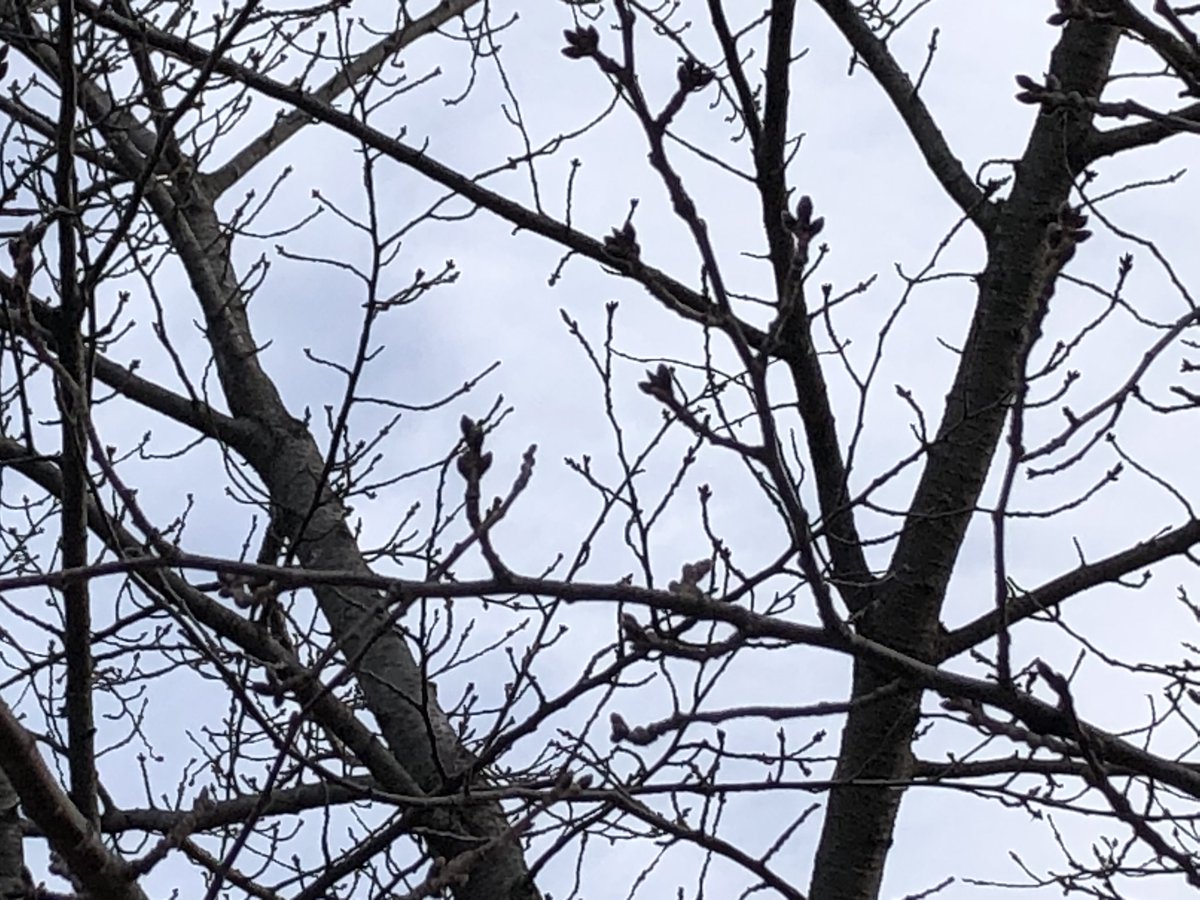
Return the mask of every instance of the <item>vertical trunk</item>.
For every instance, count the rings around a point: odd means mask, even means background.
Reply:
[[[889,579],[879,588],[877,605],[862,621],[863,634],[920,659],[933,659],[936,649],[941,609],[949,579],[1003,430],[1009,398],[1023,373],[1016,371],[1038,301],[1056,272],[1047,265],[1046,228],[1068,196],[1078,170],[1078,149],[1091,128],[1090,115],[1081,107],[1059,107],[1040,114],[1016,171],[1012,192],[1002,204],[988,240],[988,263],[980,279],[975,316],[943,414],[890,567]],[[812,900],[868,900],[878,896],[904,784],[912,772],[911,744],[921,695],[912,692],[852,710],[844,727],[836,777],[842,784],[831,792],[809,893]],[[1074,21],[1066,27],[1052,57],[1050,69],[1066,91],[1096,98],[1104,88],[1118,37],[1117,30],[1094,22]],[[853,696],[861,696],[889,681],[889,674],[858,662],[855,667]]]
[[[15,789],[4,771],[0,769],[0,900],[21,900],[31,895],[33,886],[31,876],[24,863],[23,848],[23,836],[19,821],[19,801]]]

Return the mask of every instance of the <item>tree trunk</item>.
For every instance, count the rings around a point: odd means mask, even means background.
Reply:
[[[979,294],[970,333],[886,580],[878,588],[879,601],[862,619],[862,634],[920,659],[934,660],[938,646],[940,614],[950,576],[1003,430],[1010,397],[1024,373],[1017,371],[1040,303],[1047,298],[1057,271],[1049,262],[1046,235],[1078,174],[1080,150],[1091,130],[1091,116],[1083,106],[1041,112],[1016,171],[1011,194],[1003,201],[987,239],[988,262],[979,280]],[[844,784],[832,790],[814,867],[810,896],[814,900],[867,900],[878,896],[903,789],[912,772],[911,746],[921,695],[916,691],[852,709],[844,726],[836,778]],[[1116,29],[1092,22],[1074,21],[1065,28],[1049,65],[1063,92],[1078,91],[1082,97],[1098,97],[1108,74],[1118,36]],[[852,696],[861,697],[891,680],[888,673],[856,662]]]

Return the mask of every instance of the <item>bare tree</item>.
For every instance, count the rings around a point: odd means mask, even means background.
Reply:
[[[1007,885],[1112,898],[1200,885],[1194,605],[1186,584],[1200,537],[1191,433],[1196,322],[1187,184],[1151,147],[1199,129],[1200,42],[1187,23],[1198,9],[1129,0],[1058,0],[1057,10],[973,3],[971,16],[999,32],[1004,15],[1054,49],[997,94],[970,94],[965,117],[938,91],[972,73],[940,66],[956,11],[924,0],[706,2],[322,4],[0,0],[5,77],[0,195],[10,258],[0,275],[0,605],[0,896],[325,898],[695,896],[880,897],[889,855],[917,897]],[[846,76],[883,104],[905,177],[827,167],[877,140],[863,124],[823,145],[816,107]],[[923,845],[896,823],[903,800],[975,835],[1017,827],[1062,854],[1052,865],[982,840],[969,858]],[[928,255],[920,267],[875,256],[869,234],[914,235]],[[882,212],[915,183],[938,193],[923,207]],[[540,463],[534,441],[562,450],[565,464]]]

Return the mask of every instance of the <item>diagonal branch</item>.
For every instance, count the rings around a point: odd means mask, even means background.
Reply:
[[[1009,601],[1006,614],[1009,624],[1024,620],[1040,612],[1054,608],[1065,601],[1095,587],[1113,583],[1134,572],[1173,556],[1183,554],[1200,542],[1200,520],[1194,520],[1152,539],[1093,563],[1087,563]],[[1000,623],[1000,611],[994,610],[950,632],[944,639],[937,661],[948,660],[996,636]]]
[[[1084,152],[1086,160],[1090,163],[1105,157],[1113,156],[1126,150],[1149,146],[1179,134],[1194,134],[1200,130],[1200,103],[1194,103],[1176,110],[1160,114],[1155,114],[1151,120],[1123,127],[1096,132],[1087,143]]]
[[[932,115],[920,97],[916,88],[892,55],[886,44],[872,33],[857,5],[847,0],[818,0],[818,4],[826,13],[870,71],[903,120],[924,158],[930,171],[962,212],[984,232],[990,231],[995,219],[995,209],[969,175],[946,141]]]
[[[250,454],[259,435],[253,424],[221,413],[199,397],[181,395],[149,379],[134,374],[133,367],[123,365],[98,353],[94,353],[92,373],[96,380],[115,390],[128,399],[224,444],[244,456]],[[20,334],[37,341],[49,351],[57,353],[56,324],[60,311],[46,302],[30,296],[28,301],[36,334],[27,334],[20,316],[7,307],[0,306],[0,329]],[[16,288],[14,280],[4,273],[0,273],[0,295],[10,295]]]
[[[196,67],[212,64],[213,70],[297,109],[313,119],[326,124],[419,173],[521,229],[543,236],[582,256],[589,258],[639,283],[666,307],[691,320],[726,328],[731,327],[727,317],[719,317],[707,298],[657,269],[634,259],[618,258],[609,252],[603,243],[546,214],[536,212],[483,186],[477,181],[441,163],[424,150],[414,148],[336,108],[300,88],[285,85],[228,59],[212,61],[210,52],[186,40],[147,25],[138,24],[94,5],[90,0],[79,0],[79,7],[96,22],[122,35],[137,34],[158,50]],[[750,347],[761,348],[765,337],[761,330],[740,322],[737,326]]]
[[[147,555],[142,541],[89,500],[87,504],[88,528],[117,558],[114,566],[123,571],[136,573],[139,585],[155,597],[182,620],[197,622],[239,647],[243,652],[271,667],[281,681],[286,682],[314,720],[345,745],[387,791],[417,797],[425,794],[373,732],[356,719],[352,712],[324,687],[308,668],[300,665],[296,658],[263,629],[191,585],[174,571],[179,563]],[[42,458],[30,458],[27,446],[7,438],[0,438],[0,465],[11,467],[53,496],[61,497],[62,477],[58,466]],[[21,587],[20,583],[5,580],[10,589]],[[99,563],[101,572],[107,564]],[[96,572],[98,566],[86,567]],[[212,571],[225,571],[226,566]]]
[[[118,900],[147,900],[123,861],[112,854],[104,844],[99,834],[60,788],[53,774],[41,759],[34,740],[6,703],[0,700],[0,756],[4,761],[4,770],[20,798],[24,811],[42,830],[55,852],[59,854],[90,895]]]
[[[311,96],[328,105],[347,89],[380,67],[388,58],[477,4],[480,0],[441,0],[434,9],[390,33],[355,58],[322,85],[311,92]],[[292,108],[282,115],[267,129],[252,140],[220,168],[204,177],[213,196],[217,198],[314,119],[300,109]]]
[[[90,79],[83,79],[70,86],[72,104],[85,111],[91,121],[96,124],[124,175],[131,177],[143,171],[147,160],[147,154],[156,144],[156,135]],[[60,60],[61,52],[55,49],[59,38],[48,34],[31,18],[27,4],[19,4],[11,0],[0,0],[0,23],[4,27],[7,39],[22,52],[30,62],[63,88],[67,85],[62,80],[66,74]],[[36,129],[36,119],[25,113],[21,118]],[[75,12],[85,12],[79,3],[72,3]],[[112,163],[101,161],[108,169]]]
[[[1173,70],[1175,75],[1184,81],[1193,96],[1200,92],[1200,56],[1193,47],[1140,11],[1128,0],[1109,0],[1112,7],[1111,21],[1119,27],[1128,29],[1146,41]]]
[[[254,446],[247,460],[267,488],[280,531],[301,563],[367,574],[371,571],[347,520],[349,512],[322,477],[328,464],[308,426],[290,414],[274,381],[263,368],[247,315],[245,290],[237,275],[230,235],[216,213],[216,202],[202,178],[182,185],[149,182],[145,195],[183,266],[205,318],[206,334],[224,397],[233,415],[260,428],[265,439]],[[387,597],[371,589],[314,585],[314,594],[339,650],[345,655],[391,753],[423,791],[439,791],[474,773],[472,757],[438,703],[421,663],[389,614]],[[487,857],[454,892],[463,900],[481,900],[497,896],[534,899],[539,895],[528,874],[519,840],[498,803],[465,807],[431,830],[430,842],[439,857],[475,860],[478,848],[487,847]],[[231,73],[266,84],[284,100],[307,96],[303,90],[287,89],[235,65],[219,53],[207,52],[79,0],[80,7],[98,23],[162,49],[161,43],[180,50],[205,72]],[[310,98],[308,102],[336,121],[354,119]],[[372,138],[386,140],[372,129]]]

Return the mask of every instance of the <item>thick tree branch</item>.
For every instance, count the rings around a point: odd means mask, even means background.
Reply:
[[[83,887],[93,896],[121,900],[146,900],[146,896],[137,885],[126,864],[106,848],[99,834],[59,786],[55,777],[42,760],[34,740],[4,702],[0,700],[0,758],[26,813],[44,833],[54,851],[59,854]]]
[[[971,327],[936,437],[932,442],[879,598],[861,617],[861,634],[913,659],[931,659],[936,656],[942,603],[959,551],[995,453],[1018,377],[1018,368],[1040,300],[1057,276],[1056,256],[1048,252],[1047,229],[1067,199],[1080,163],[1079,149],[1091,128],[1089,113],[1081,108],[1037,119],[1009,196],[989,226],[988,263],[978,280],[979,292]],[[877,896],[900,799],[899,791],[850,785],[832,793],[814,869],[812,893],[817,896]],[[919,692],[880,704],[887,712],[851,710],[843,732],[837,775],[850,784],[860,779],[902,781],[911,777],[911,740],[920,715]],[[1075,21],[1066,28],[1051,58],[1050,71],[1064,89],[1097,96],[1107,77],[1118,38],[1116,28]],[[872,68],[883,71],[896,92],[908,83],[887,75],[887,62],[852,8],[836,0],[820,0],[823,7],[845,20],[843,28]],[[895,672],[873,660],[860,660],[854,675],[854,696],[878,690]]]
[[[94,309],[79,276],[79,229],[81,216],[76,194],[75,155],[78,74],[76,70],[75,10],[73,0],[58,0],[57,70],[60,92],[55,143],[54,195],[57,209],[61,211],[55,223],[58,246],[57,274],[60,300],[57,335],[59,368],[55,374],[55,393],[60,416],[62,489],[60,546],[65,567],[83,566],[88,560],[86,506],[89,493],[87,420],[90,416],[90,372],[83,333],[94,330]],[[66,653],[66,704],[71,796],[77,810],[89,823],[99,824],[98,774],[96,769],[91,638],[92,625],[89,585],[85,579],[65,582],[62,592],[64,611],[64,649]]]
[[[1097,131],[1088,141],[1084,150],[1084,157],[1089,163],[1129,150],[1153,145],[1171,137],[1200,131],[1200,102],[1160,115],[1152,120],[1114,129]]]
[[[206,333],[225,398],[233,415],[260,428],[267,439],[247,459],[269,491],[276,525],[298,559],[308,566],[331,566],[362,573],[370,571],[347,521],[347,511],[322,478],[329,468],[310,430],[287,411],[275,383],[262,367],[246,313],[244,292],[236,273],[229,235],[215,212],[215,200],[202,179],[181,180],[178,189],[159,182],[147,183],[145,197],[171,241],[205,316]],[[368,589],[316,585],[314,593],[336,642],[351,664],[366,701],[394,755],[424,791],[438,791],[472,772],[472,759],[437,702],[421,666],[387,612],[385,598]],[[450,860],[470,854],[482,844],[489,848],[487,861],[455,888],[461,900],[474,900],[512,893],[514,900],[539,896],[528,876],[521,849],[499,805],[463,808],[452,825],[437,828],[432,839],[440,855]],[[157,47],[165,36],[80,0],[81,8],[97,22]],[[230,70],[279,87],[217,56],[177,41],[205,72]],[[287,90],[283,94],[304,96],[303,92]]]

